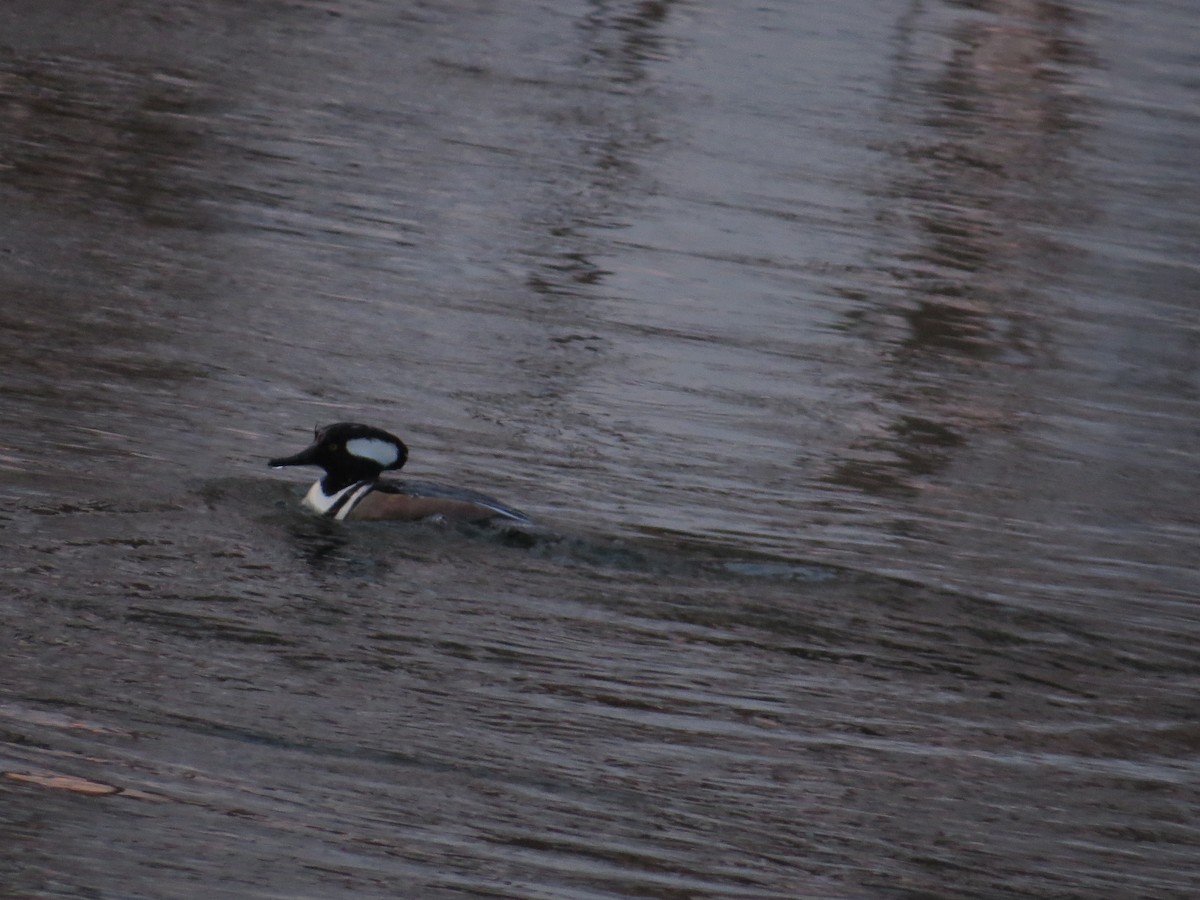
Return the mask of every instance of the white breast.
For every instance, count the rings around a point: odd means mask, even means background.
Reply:
[[[370,482],[359,482],[348,486],[330,495],[324,493],[320,479],[311,486],[304,499],[306,505],[320,514],[325,515],[344,497],[346,498],[335,515],[336,519],[342,520],[374,485]]]

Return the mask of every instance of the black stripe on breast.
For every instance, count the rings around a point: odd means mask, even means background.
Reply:
[[[324,515],[331,518],[337,518],[342,509],[350,504],[346,510],[347,514],[360,501],[371,492],[370,490],[362,491],[361,489],[367,482],[359,482],[354,485],[352,489],[348,490],[326,511]]]

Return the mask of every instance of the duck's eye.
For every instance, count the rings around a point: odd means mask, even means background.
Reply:
[[[342,445],[339,443],[334,443],[330,445],[330,450],[333,452],[340,452],[342,449]]]

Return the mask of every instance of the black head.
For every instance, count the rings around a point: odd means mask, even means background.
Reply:
[[[355,423],[336,423],[315,429],[313,442],[309,447],[293,456],[273,459],[268,462],[272,468],[305,465],[319,466],[338,483],[347,484],[357,481],[377,478],[384,470],[398,470],[406,463],[408,453],[407,448],[399,438],[381,429]]]

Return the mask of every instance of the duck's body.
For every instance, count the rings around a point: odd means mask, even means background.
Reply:
[[[463,522],[484,522],[500,520],[531,525],[526,515],[487,496],[473,491],[426,482],[408,481],[391,482],[379,479],[384,470],[399,470],[408,458],[407,448],[400,439],[380,429],[353,423],[336,423],[316,430],[313,444],[294,456],[270,460],[270,466],[316,465],[324,469],[325,475],[311,486],[305,498],[305,505],[324,516],[341,520],[379,520],[412,521],[434,518]]]

